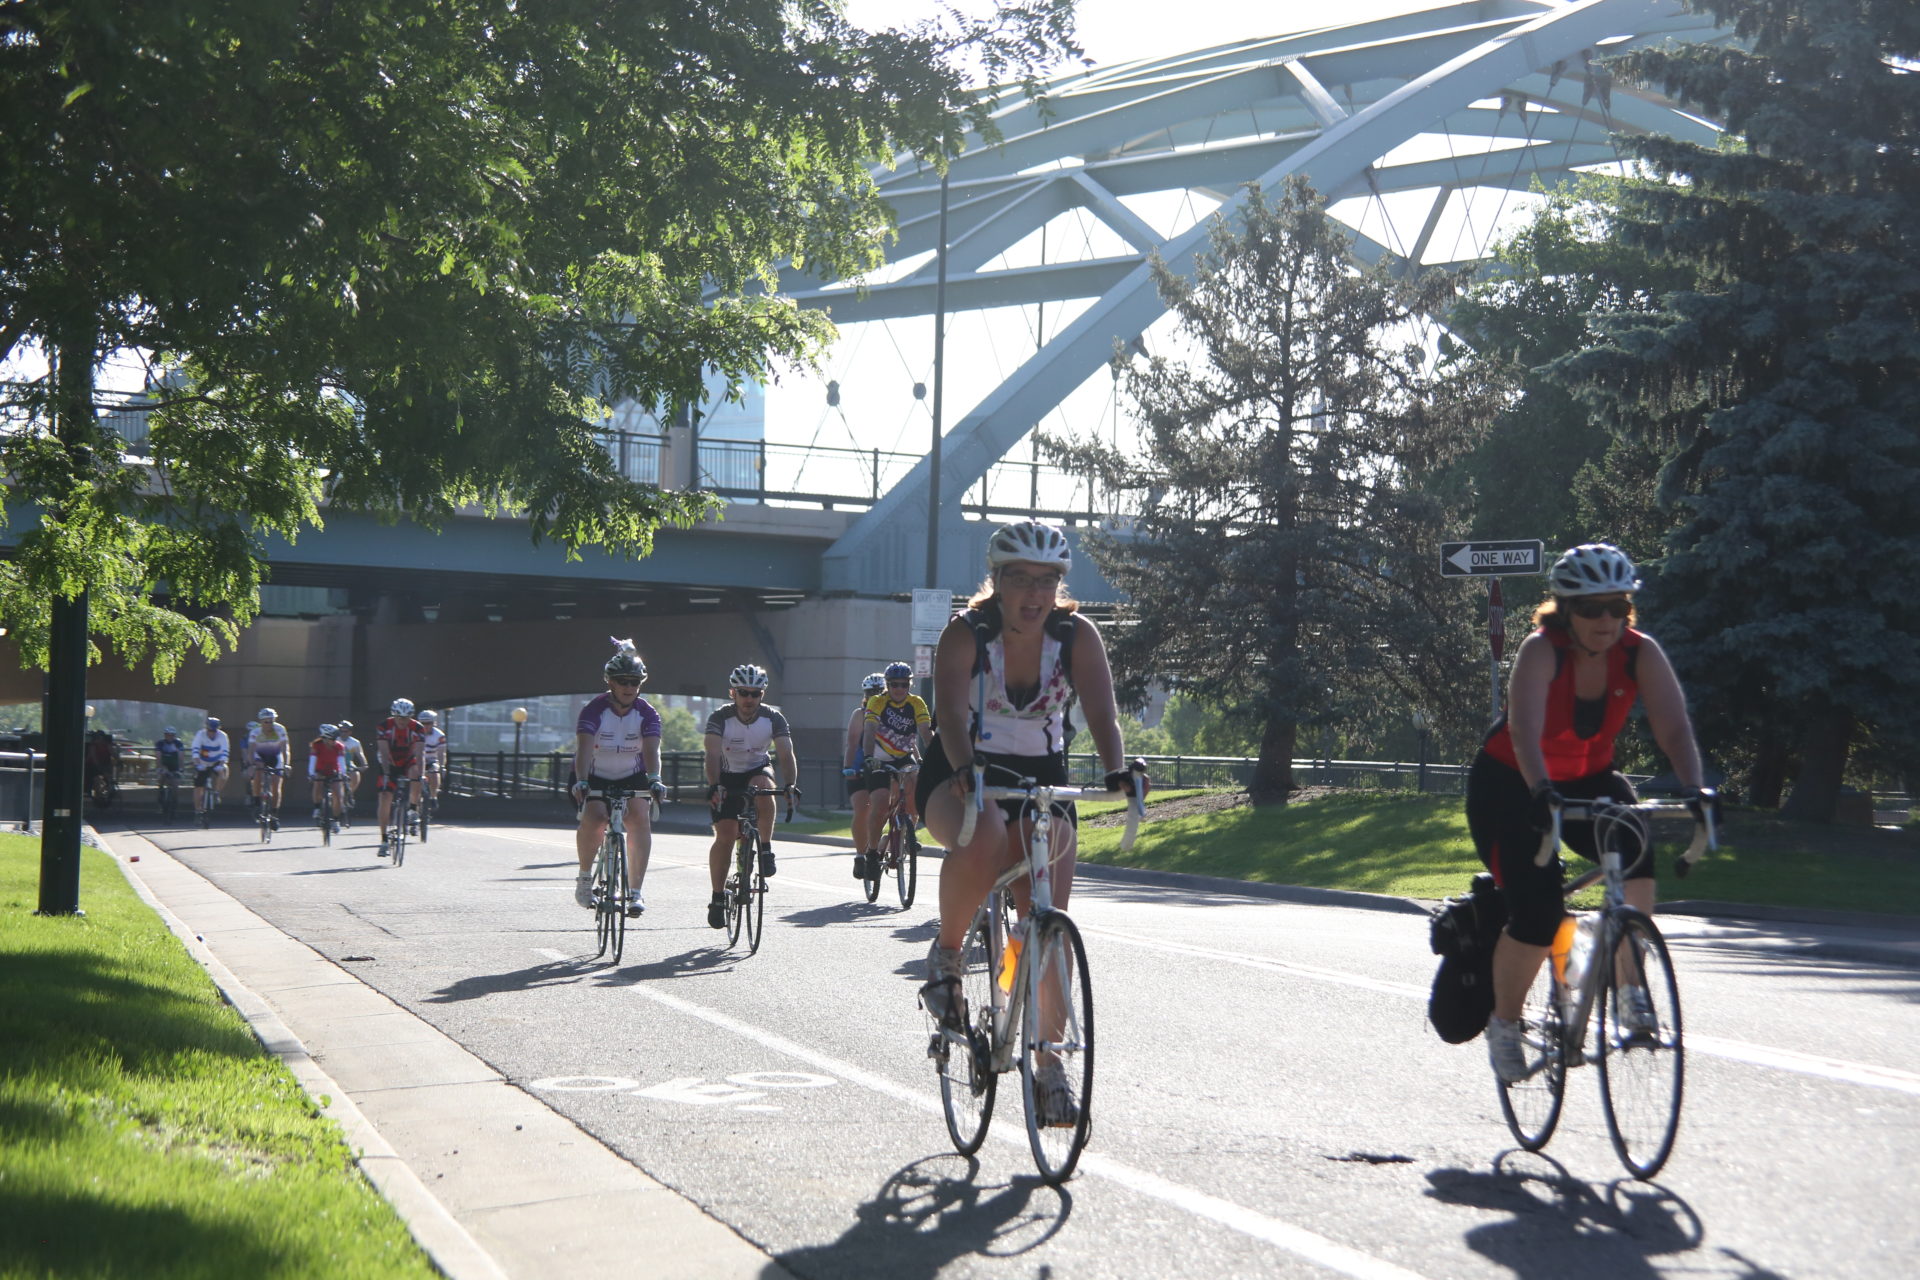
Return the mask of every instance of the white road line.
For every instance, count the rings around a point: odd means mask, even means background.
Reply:
[[[1866,1087],[1886,1089],[1920,1096],[1920,1074],[1896,1069],[1796,1052],[1706,1035],[1687,1034],[1686,1047],[1692,1051],[1767,1068],[1818,1077]],[[1426,1000],[1429,988],[1379,980],[1349,973],[1162,940],[1081,924],[1082,933],[1142,949],[1195,957],[1296,976],[1312,980]]]
[[[1304,1229],[1091,1152],[1082,1158],[1080,1169],[1184,1211],[1211,1220],[1355,1280],[1426,1280],[1417,1273]],[[901,1085],[895,1081],[711,1009],[638,983],[621,989],[717,1027],[939,1118],[944,1112],[937,1096]],[[1028,1146],[1025,1130],[1000,1121],[991,1125],[991,1137],[1025,1151]],[[538,948],[534,953],[558,962],[577,959],[556,949]]]

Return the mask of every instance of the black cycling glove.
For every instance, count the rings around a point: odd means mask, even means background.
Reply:
[[[1545,833],[1551,830],[1553,825],[1553,813],[1564,801],[1550,780],[1544,780],[1533,788],[1528,811],[1529,823],[1535,831]]]

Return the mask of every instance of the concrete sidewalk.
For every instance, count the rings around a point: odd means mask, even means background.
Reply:
[[[689,1200],[652,1179],[425,1022],[269,923],[155,845],[132,833],[97,833],[138,893],[158,911],[272,1053],[286,1063],[324,1112],[340,1123],[368,1178],[395,1207],[438,1268],[455,1280],[627,1280],[639,1271],[662,1280],[782,1280],[791,1274]],[[636,1256],[634,1241],[646,1241],[644,1261]]]

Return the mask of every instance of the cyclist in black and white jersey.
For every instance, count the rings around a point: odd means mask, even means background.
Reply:
[[[576,840],[579,865],[575,896],[578,906],[592,908],[591,884],[594,859],[610,822],[610,807],[600,795],[610,785],[634,792],[657,791],[663,721],[654,707],[638,695],[648,673],[631,640],[615,640],[616,652],[602,669],[608,690],[585,704],[577,721],[572,794],[581,811]],[[625,910],[630,918],[645,912],[642,887],[651,853],[651,813],[647,795],[635,794],[626,805],[625,816],[629,892]]]
[[[708,720],[705,737],[705,775],[709,785],[714,840],[710,850],[711,896],[707,921],[712,928],[725,928],[724,885],[732,849],[739,836],[739,819],[746,801],[745,790],[755,785],[777,786],[771,767],[777,758],[779,772],[796,785],[797,769],[788,722],[778,709],[763,705],[769,682],[767,671],[755,664],[741,664],[730,673],[732,705],[715,711]],[[760,875],[772,877],[777,866],[772,841],[776,808],[770,796],[756,799],[760,843],[758,854]],[[798,799],[797,784],[791,794]]]

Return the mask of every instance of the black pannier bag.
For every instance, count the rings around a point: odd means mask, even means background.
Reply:
[[[1475,874],[1468,894],[1444,900],[1430,917],[1430,946],[1442,958],[1429,998],[1428,1019],[1447,1043],[1464,1043],[1479,1035],[1485,1028],[1494,1004],[1492,966],[1494,949],[1507,918],[1504,897],[1490,873]]]

